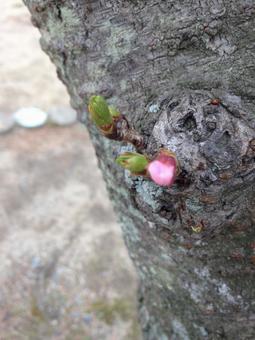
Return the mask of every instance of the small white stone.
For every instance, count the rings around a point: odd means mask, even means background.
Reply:
[[[58,324],[58,320],[55,319],[51,321],[51,325],[54,327],[56,327]]]
[[[11,130],[13,127],[15,123],[13,118],[12,115],[3,113],[0,112],[0,134],[5,133]]]
[[[15,112],[14,115],[14,119],[17,124],[23,127],[28,128],[34,128],[42,126],[46,123],[48,115],[47,113],[35,107],[25,107],[27,108],[22,108]]]
[[[62,126],[70,125],[76,123],[77,121],[77,115],[76,111],[69,107],[53,107],[48,111],[49,115],[49,119],[51,123]]]

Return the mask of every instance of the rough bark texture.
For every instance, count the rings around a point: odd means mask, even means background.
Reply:
[[[89,129],[110,194],[120,218],[126,243],[140,278],[139,303],[140,318],[145,339],[255,339],[255,214],[254,210],[255,168],[255,61],[255,40],[254,36],[255,16],[254,0],[184,0],[180,1],[132,0],[24,0],[32,14],[33,23],[39,28],[42,34],[41,45],[57,67],[58,74],[69,90],[73,107],[77,109]],[[116,105],[140,133],[144,136],[146,143],[145,151],[151,155],[163,146],[175,151],[181,164],[182,172],[176,184],[170,188],[162,188],[142,178],[132,177],[113,162],[119,152],[133,148],[101,137],[87,117],[86,102],[91,94],[100,94],[106,96],[111,104]],[[220,98],[221,103],[215,106],[209,102],[214,98]],[[200,233],[194,233],[193,228],[203,229]]]

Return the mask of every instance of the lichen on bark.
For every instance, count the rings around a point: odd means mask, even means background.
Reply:
[[[254,239],[255,201],[255,150],[254,146],[255,130],[255,65],[254,58],[255,40],[252,32],[255,22],[255,4],[249,0],[165,1],[150,0],[146,1],[111,0],[107,1],[23,0],[31,11],[33,23],[40,29],[42,47],[56,65],[59,77],[66,85],[70,94],[72,104],[89,130],[109,192],[119,216],[128,250],[140,276],[139,307],[142,328],[145,339],[252,339],[255,335]],[[176,153],[181,164],[182,171],[175,184],[169,188],[162,188],[142,178],[130,176],[115,165],[114,158],[124,148],[118,142],[105,140],[87,118],[86,105],[88,98],[94,94],[103,95],[124,114],[144,138],[146,154],[152,155],[161,147],[169,148]],[[214,98],[219,98],[219,104],[212,104]]]

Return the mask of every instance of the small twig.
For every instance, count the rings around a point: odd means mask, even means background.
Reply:
[[[143,146],[143,138],[135,129],[131,128],[126,118],[122,115],[121,115],[117,118],[116,125],[116,134],[117,140],[121,141],[125,141],[130,143],[134,145],[135,147],[139,148]]]

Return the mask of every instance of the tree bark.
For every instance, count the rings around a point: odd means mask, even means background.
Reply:
[[[110,195],[120,219],[126,244],[139,275],[140,285],[138,296],[140,321],[145,339],[255,339],[255,203],[255,39],[255,5],[253,0],[184,0],[180,1],[132,0],[23,0],[31,11],[33,24],[40,29],[42,48],[56,65],[59,77],[66,85],[70,94],[72,106],[78,111],[81,119],[88,127]],[[133,147],[109,140],[100,135],[88,118],[86,102],[93,93],[103,95],[124,114],[145,140],[145,152],[149,155],[155,154],[159,148],[164,147],[176,152],[182,171],[175,184],[169,188],[163,188],[141,177],[130,176],[115,164],[114,159],[122,151],[133,150]]]

